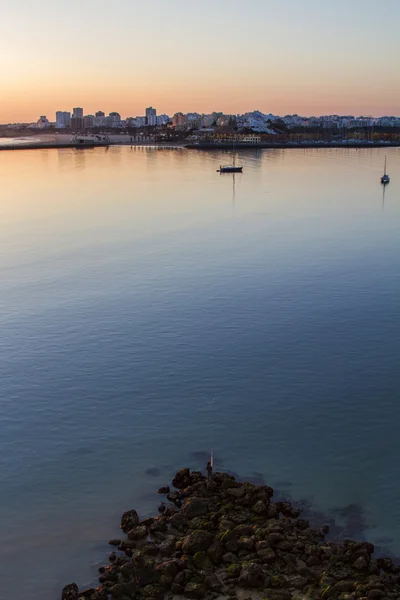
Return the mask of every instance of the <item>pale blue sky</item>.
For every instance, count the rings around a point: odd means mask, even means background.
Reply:
[[[202,0],[154,0],[150,2],[135,0],[35,0],[14,0],[6,3],[0,10],[2,26],[0,61],[1,86],[0,95],[0,122],[36,118],[39,113],[52,115],[56,109],[67,109],[80,104],[86,112],[119,110],[124,116],[142,114],[145,106],[152,104],[159,112],[223,110],[227,112],[241,112],[257,108],[267,112],[313,114],[337,112],[363,114],[400,114],[400,0]]]

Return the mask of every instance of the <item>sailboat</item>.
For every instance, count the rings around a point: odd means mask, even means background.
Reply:
[[[243,166],[237,166],[236,163],[236,158],[235,147],[233,150],[233,160],[231,165],[220,165],[220,169],[216,171],[222,173],[231,173],[242,172],[243,170]]]
[[[388,184],[390,182],[390,178],[388,174],[386,172],[386,166],[387,158],[385,154],[384,174],[381,178],[381,183],[384,185]]]

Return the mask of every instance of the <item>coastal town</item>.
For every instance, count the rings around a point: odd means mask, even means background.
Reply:
[[[359,142],[372,143],[383,142],[396,144],[400,142],[400,116],[382,116],[378,117],[346,115],[301,116],[297,114],[281,116],[256,110],[242,114],[226,114],[222,112],[213,112],[208,114],[176,112],[172,117],[166,114],[158,114],[156,108],[150,106],[145,109],[144,115],[123,118],[120,113],[114,111],[106,115],[105,111],[100,110],[92,114],[84,114],[83,107],[76,107],[69,111],[58,110],[53,121],[43,114],[37,121],[30,123],[12,123],[0,125],[0,136],[6,137],[52,133],[57,134],[97,134],[102,133],[131,136],[131,141],[175,142],[198,143],[232,142],[257,144],[261,143],[320,142]]]

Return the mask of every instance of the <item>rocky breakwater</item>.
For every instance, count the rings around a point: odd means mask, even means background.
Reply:
[[[109,557],[109,565],[100,568],[99,587],[80,591],[75,583],[64,587],[61,600],[159,600],[179,597],[191,599],[204,598],[262,598],[266,600],[387,600],[400,598],[400,567],[395,566],[390,559],[373,557],[373,544],[352,541],[332,542],[325,539],[328,529],[314,530],[288,502],[272,502],[273,491],[270,487],[236,482],[234,478],[224,473],[216,473],[210,483],[201,473],[183,469],[177,473],[173,481],[174,491],[161,487],[160,493],[166,494],[169,504],[161,503],[158,516],[141,521],[135,509],[124,513],[121,520],[121,528],[126,537],[109,541],[114,548]]]

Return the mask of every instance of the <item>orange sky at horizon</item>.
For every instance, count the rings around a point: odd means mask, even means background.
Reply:
[[[144,115],[146,106],[154,106],[159,114],[165,113],[171,116],[176,112],[191,112],[208,113],[219,111],[230,114],[239,114],[254,110],[281,115],[297,113],[306,116],[332,114],[346,114],[371,116],[394,115],[398,114],[399,100],[394,96],[384,102],[380,94],[366,94],[364,90],[348,92],[342,95],[335,89],[316,90],[304,88],[299,90],[287,88],[283,89],[269,90],[267,94],[261,89],[238,89],[217,93],[212,97],[203,90],[192,90],[167,91],[144,89],[105,89],[49,90],[6,90],[1,93],[0,110],[0,123],[33,122],[41,115],[46,115],[50,121],[55,120],[55,111],[60,110],[72,111],[75,106],[83,107],[85,114],[93,114],[100,109],[107,113],[117,110],[123,118]]]

